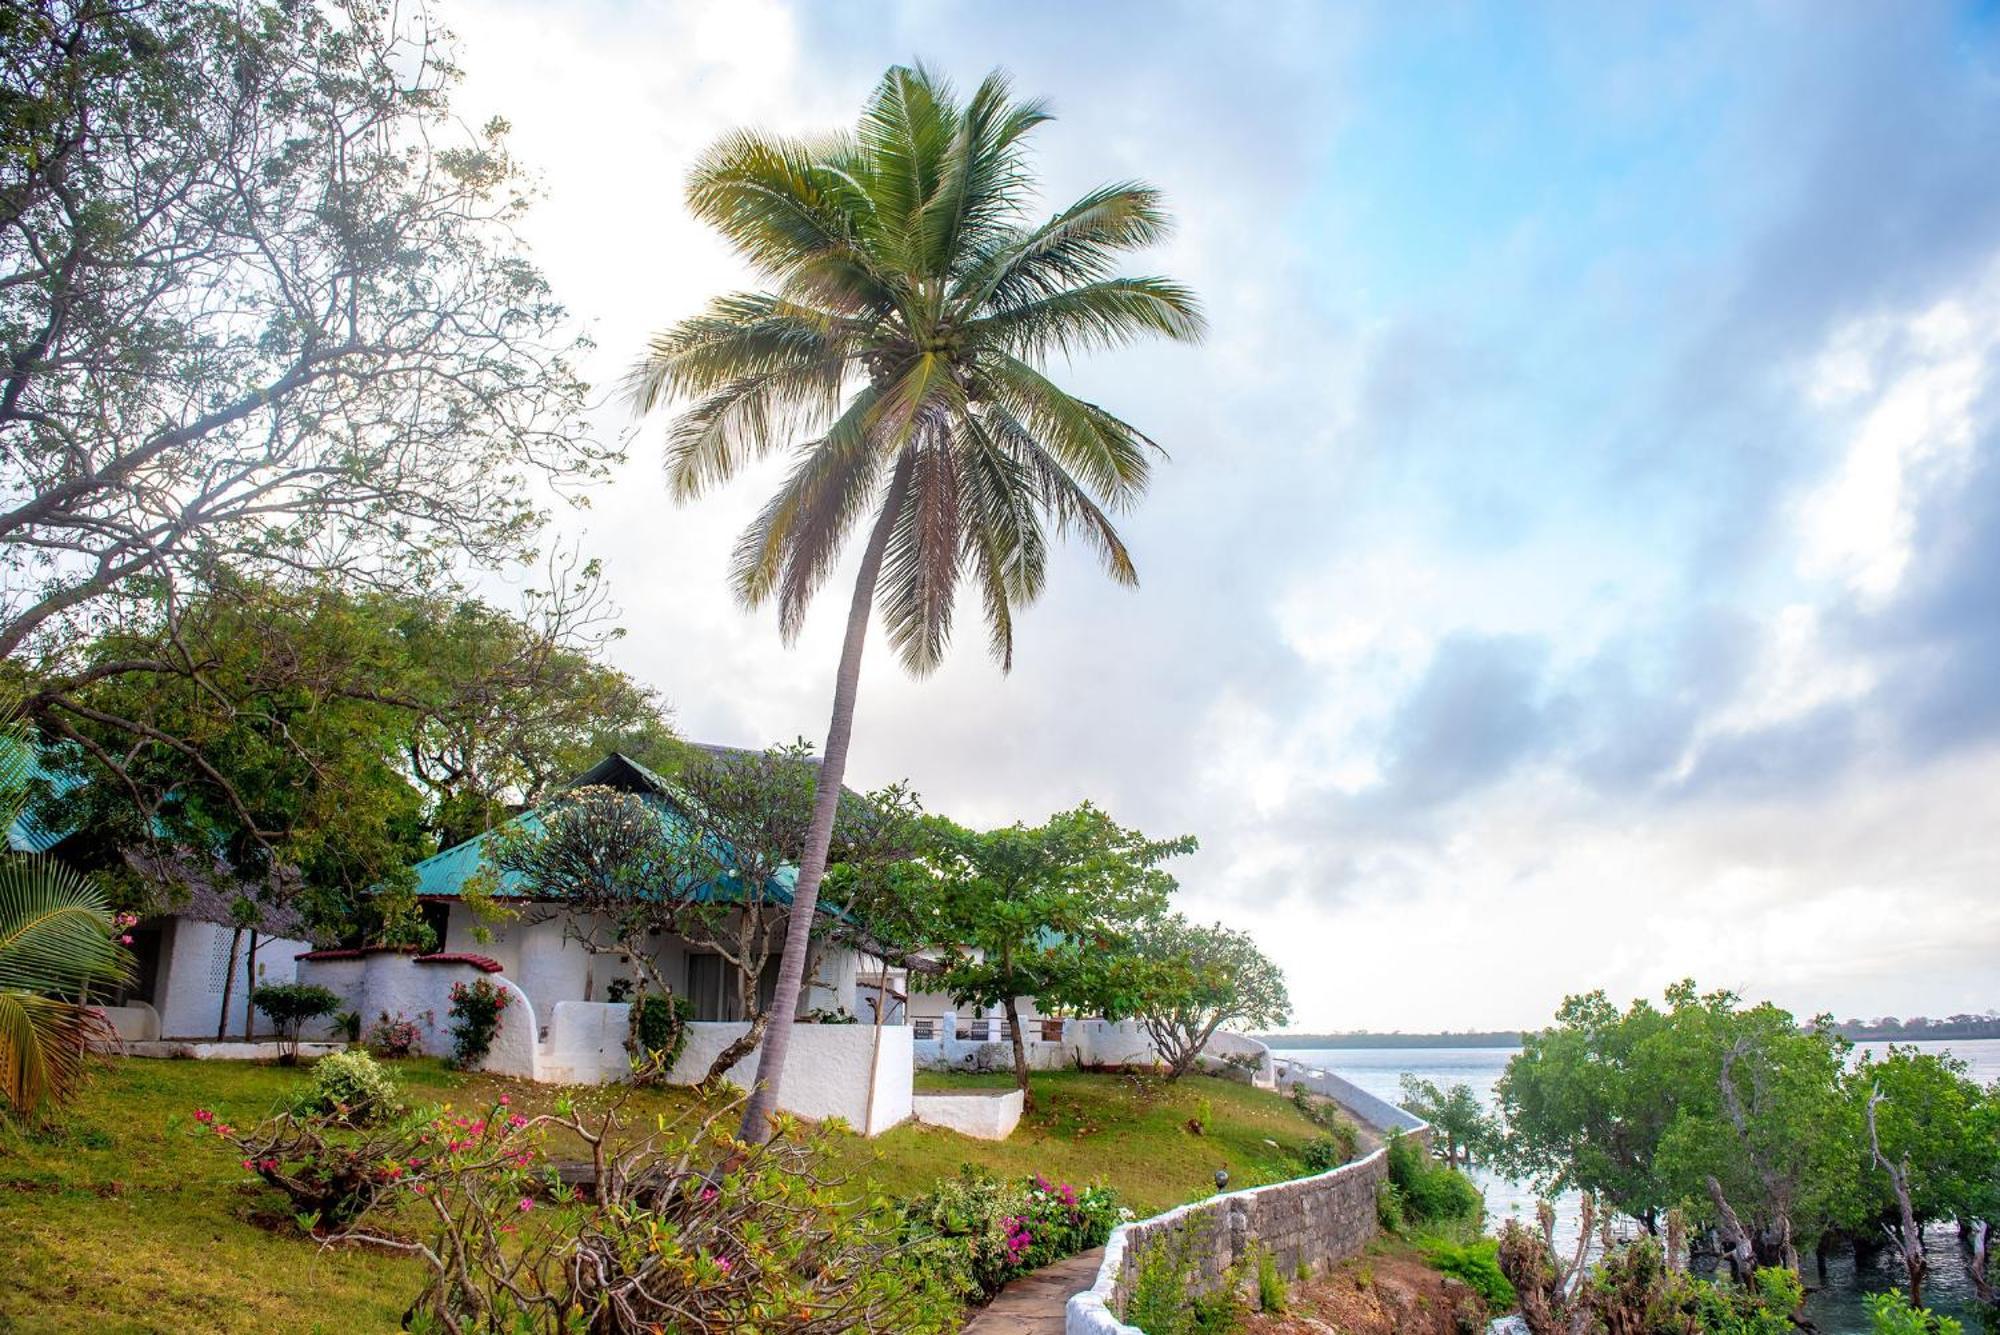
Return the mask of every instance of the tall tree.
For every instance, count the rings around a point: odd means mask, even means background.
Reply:
[[[423,13],[370,0],[259,4],[256,0],[29,0],[0,7],[0,512],[0,657],[24,654],[53,674],[127,592],[148,598],[221,565],[264,579],[311,574],[419,590],[462,561],[513,562],[531,547],[541,519],[530,482],[574,483],[600,476],[610,456],[582,427],[584,388],[570,364],[580,342],[516,237],[528,191],[497,119],[475,133],[452,114],[450,44]]]
[[[1164,236],[1169,221],[1157,191],[1131,182],[1099,188],[1040,224],[1031,223],[1027,135],[1050,117],[1039,103],[1014,101],[1002,76],[992,74],[964,101],[928,70],[890,69],[852,132],[802,142],[745,131],[723,138],[693,170],[686,195],[692,212],[721,232],[772,288],[718,298],[705,312],[659,335],[629,381],[636,411],[685,402],[668,435],[668,475],[675,498],[690,501],[776,448],[792,451],[792,473],[738,542],[733,579],[739,598],[752,608],[775,598],[789,640],[857,525],[868,530],[849,607],[811,830],[772,1023],[742,1130],[760,1141],[783,1073],[807,942],[847,760],[862,652],[872,610],[880,605],[890,640],[911,673],[930,672],[947,648],[960,579],[978,588],[995,657],[1011,666],[1015,614],[1043,589],[1050,529],[1083,536],[1119,583],[1136,582],[1135,567],[1107,512],[1133,504],[1148,480],[1152,442],[1107,410],[1061,391],[1037,366],[1051,354],[1073,355],[1154,335],[1193,341],[1203,328],[1195,297],[1166,278],[1115,276],[1119,258]]]
[[[464,598],[226,579],[196,597],[133,606],[121,625],[76,650],[82,678],[45,698],[44,728],[57,744],[42,759],[59,781],[44,788],[32,808],[49,828],[77,830],[81,860],[127,881],[129,907],[151,907],[199,884],[222,895],[245,928],[258,927],[258,905],[293,904],[318,929],[392,939],[418,928],[408,866],[444,841],[475,833],[554,772],[573,773],[597,757],[604,739],[592,712],[608,702],[620,738],[668,734],[652,694],[591,657],[592,640],[574,608],[558,599],[535,600],[525,618]]]
[[[1019,998],[1035,998],[1039,1008],[1123,1017],[1141,1004],[1143,976],[1131,954],[1134,935],[1162,913],[1177,884],[1160,864],[1195,849],[1191,836],[1159,841],[1117,825],[1102,811],[1087,803],[1032,827],[1020,824],[985,832],[966,831],[940,821],[922,859],[932,867],[945,968],[936,985],[958,1003],[1002,1007],[1008,1019],[1017,1085],[1032,1102]]]

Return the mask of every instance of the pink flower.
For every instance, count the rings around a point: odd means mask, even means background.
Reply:
[[[193,1114],[194,1118],[198,1123],[206,1125],[211,1124],[214,1120],[214,1115],[212,1111],[205,1109],[198,1109]]]
[[[509,1095],[503,1094],[498,1097],[498,1104],[502,1106],[506,1106],[510,1104],[511,1100]]]
[[[730,1259],[726,1258],[717,1258],[717,1265],[724,1275],[730,1274],[734,1268]]]
[[[134,938],[129,934],[122,934],[119,939],[120,943],[126,945],[132,944]]]
[[[699,1196],[699,1200],[704,1203],[711,1201],[717,1198],[719,1194],[718,1190],[712,1186],[703,1188]]]
[[[533,1201],[527,1197],[522,1197],[517,1204],[519,1209],[523,1214],[531,1211],[534,1207]]]
[[[508,1120],[508,1124],[511,1129],[517,1130],[527,1125],[527,1119],[519,1114],[512,1114]]]
[[[247,1171],[255,1171],[255,1166],[254,1161],[248,1158],[242,1159],[242,1167]]]

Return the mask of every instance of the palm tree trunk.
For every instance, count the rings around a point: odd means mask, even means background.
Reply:
[[[771,1018],[759,1056],[757,1083],[745,1107],[739,1136],[752,1144],[763,1144],[771,1134],[770,1118],[782,1080],[804,976],[820,883],[825,871],[850,742],[862,654],[884,552],[909,482],[913,456],[907,448],[898,460],[856,577],[837,675],[829,729],[816,780],[814,807],[805,852],[796,878],[791,915],[770,1013]]]

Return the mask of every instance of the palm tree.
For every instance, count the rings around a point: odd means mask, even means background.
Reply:
[[[804,142],[744,131],[724,137],[694,167],[686,192],[692,213],[720,231],[771,287],[717,298],[704,312],[657,336],[627,384],[639,415],[672,401],[685,405],[668,430],[667,471],[675,500],[689,502],[779,447],[794,459],[788,478],[737,543],[731,582],[748,608],[774,600],[788,642],[852,532],[866,520],[867,535],[851,600],[810,830],[754,1093],[744,1114],[744,1138],[762,1141],[782,1074],[846,761],[863,646],[873,608],[910,673],[929,673],[947,648],[960,579],[976,585],[995,658],[1011,667],[1015,613],[1043,589],[1050,529],[1091,543],[1113,580],[1136,584],[1136,569],[1110,518],[1143,492],[1156,445],[1129,423],[1056,387],[1037,363],[1154,336],[1194,342],[1204,327],[1193,293],[1167,278],[1116,276],[1118,257],[1162,238],[1170,222],[1157,192],[1139,183],[1105,185],[1035,226],[1027,215],[1034,183],[1024,154],[1027,134],[1051,117],[1039,103],[1012,101],[1006,78],[994,73],[965,102],[926,69],[892,68],[850,133]]]
[[[65,1102],[81,1080],[88,1041],[115,1036],[102,1015],[81,1002],[93,986],[115,987],[130,976],[129,956],[115,941],[112,916],[100,889],[85,876],[51,859],[18,855],[0,856],[0,1101],[31,1117],[45,1101]]]
[[[30,1117],[48,1100],[66,1101],[80,1080],[88,1041],[116,1036],[102,1015],[81,1003],[93,986],[114,987],[130,978],[131,956],[115,941],[114,919],[101,890],[86,876],[52,859],[0,851],[0,1104]],[[4,839],[23,811],[36,768],[32,746],[17,707],[0,704],[0,841]]]

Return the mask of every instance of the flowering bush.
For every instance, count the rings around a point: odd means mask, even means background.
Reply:
[[[451,988],[449,1010],[453,1048],[450,1064],[460,1069],[474,1069],[484,1060],[501,1025],[501,1016],[509,1004],[511,995],[506,988],[481,977],[470,983],[455,983]]]
[[[931,1191],[906,1203],[904,1210],[906,1235],[943,1279],[959,1282],[968,1298],[988,1299],[1012,1278],[1104,1243],[1122,1216],[1112,1192],[1104,1187],[1079,1188],[1038,1176],[1005,1182],[967,1164],[955,1178],[941,1179]]]
[[[388,1059],[399,1059],[409,1056],[420,1048],[422,1041],[422,1027],[435,1027],[434,1012],[426,1012],[414,1019],[399,1012],[392,1016],[384,1010],[367,1033],[366,1045],[376,1056]]]
[[[231,1147],[245,1169],[285,1193],[302,1228],[335,1230],[359,1218],[381,1201],[420,1160],[421,1130],[408,1119],[361,1132],[331,1118],[288,1111],[251,1129],[238,1129],[206,1108],[193,1112],[198,1134],[210,1136]]]
[[[295,1107],[300,1113],[317,1114],[356,1125],[379,1121],[397,1111],[398,1086],[364,1050],[335,1052],[319,1060],[313,1067],[311,1082]]]

